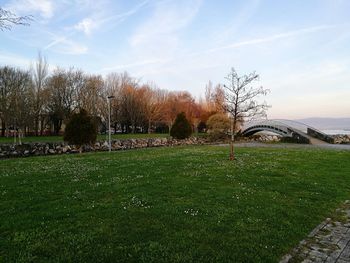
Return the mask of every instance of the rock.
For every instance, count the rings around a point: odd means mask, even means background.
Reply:
[[[14,157],[17,156],[18,156],[18,152],[17,151],[14,151],[10,152],[10,155]]]
[[[350,142],[350,135],[336,134],[338,135],[332,135],[333,140],[334,138],[334,143],[337,144],[349,144]]]
[[[83,151],[81,152],[89,152],[94,151],[94,148],[90,145],[83,145],[81,150]]]
[[[162,145],[162,140],[157,138],[153,139],[151,142],[153,147],[154,146],[158,146]]]
[[[119,150],[123,149],[123,146],[120,140],[114,140],[112,143],[112,149],[115,150]]]
[[[57,147],[56,145],[55,151],[56,149],[56,153],[61,154],[62,152],[62,147],[63,146],[59,145]]]
[[[67,145],[63,147],[62,150],[63,153],[66,153],[71,151],[71,147],[68,145]]]
[[[103,141],[105,142],[101,145],[101,149],[104,150],[108,150],[109,149],[109,145],[107,141]]]

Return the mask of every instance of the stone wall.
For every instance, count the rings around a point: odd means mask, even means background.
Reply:
[[[256,135],[253,135],[249,137],[244,137],[238,138],[242,141],[247,142],[267,142],[265,143],[274,142],[280,142],[281,140],[281,136],[266,134],[260,134]]]
[[[63,142],[55,143],[25,143],[18,145],[4,144],[0,145],[0,158],[24,157],[31,156],[51,155],[58,154],[66,154],[84,152],[108,151],[108,142],[104,141],[105,142],[97,142],[93,145],[84,145],[79,148],[73,145],[69,145]],[[184,140],[179,140],[168,138],[158,138],[138,139],[134,139],[112,140],[112,151],[123,150],[140,148],[155,147],[165,146],[188,145],[192,145],[205,144],[206,142],[204,139],[192,137]]]
[[[333,139],[334,139],[334,143],[339,144],[350,144],[350,134],[348,135],[332,135]]]

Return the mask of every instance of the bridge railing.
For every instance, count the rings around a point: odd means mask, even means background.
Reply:
[[[256,120],[254,121],[248,122],[243,125],[243,129],[241,130],[245,130],[251,127],[256,126],[268,126],[277,127],[283,130],[287,130],[285,129],[289,127],[292,128],[292,127],[287,124],[281,122],[277,120]]]
[[[270,119],[272,120],[266,119],[268,120],[258,120],[250,122],[245,123],[244,127],[243,125],[243,130],[249,128],[250,126],[257,125],[270,125],[268,124],[275,125],[284,126],[301,131],[305,133],[307,133],[308,128],[309,128],[318,132],[318,133],[326,135],[325,133],[306,124],[301,122],[291,120],[283,119]]]
[[[280,128],[283,130],[289,129],[288,133],[296,133],[300,135],[301,136],[307,137],[308,136],[316,138],[325,141],[329,143],[333,143],[334,139],[330,136],[321,131],[318,130],[306,124],[296,121],[281,119],[275,119],[271,120],[264,120],[248,122],[244,126],[243,132],[248,130],[252,127],[258,126],[262,127],[266,126],[270,126],[278,128]]]

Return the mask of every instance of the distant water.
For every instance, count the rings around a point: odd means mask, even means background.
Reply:
[[[341,134],[343,135],[345,134],[350,135],[350,130],[322,130],[322,132],[326,133],[324,134],[333,135]]]

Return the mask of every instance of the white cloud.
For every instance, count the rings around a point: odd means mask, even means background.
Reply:
[[[91,9],[92,15],[83,19],[73,27],[76,30],[84,32],[87,35],[91,35],[92,32],[97,29],[103,27],[101,26],[109,24],[108,28],[109,27],[113,26],[114,27],[119,24],[118,23],[122,22],[139,11],[140,9],[149,3],[149,0],[145,0],[131,9],[124,12],[112,15],[107,15],[107,14],[109,10],[105,10],[105,9],[97,11],[95,9]]]
[[[86,17],[72,27],[66,28],[68,32],[62,36],[58,36],[55,34],[48,32],[52,37],[52,41],[43,48],[45,49],[51,49],[56,52],[67,54],[82,54],[87,53],[88,49],[85,45],[76,42],[71,38],[79,31],[83,32],[87,35],[91,35],[93,31],[100,27],[107,22],[111,24],[115,24],[124,20],[135,13],[149,2],[149,0],[145,0],[139,4],[128,11],[110,16],[104,16],[106,15],[104,11],[91,10],[91,12],[96,12],[90,17]],[[85,5],[91,5],[90,0],[86,3],[83,1]]]
[[[90,18],[86,18],[82,20],[79,23],[74,26],[75,29],[79,31],[83,31],[86,35],[90,35],[93,29],[97,27],[97,24]]]
[[[51,18],[54,14],[54,6],[52,1],[50,0],[12,0],[5,8],[13,12],[26,15],[36,15],[32,13],[40,13],[40,14],[43,18],[47,19]]]

